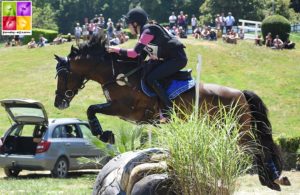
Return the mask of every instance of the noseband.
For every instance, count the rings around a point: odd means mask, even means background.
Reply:
[[[77,94],[79,90],[83,89],[85,86],[85,85],[89,80],[83,77],[79,88],[77,89],[67,89],[68,79],[70,75],[72,73],[70,70],[70,63],[69,58],[64,58],[66,59],[61,59],[59,60],[56,68],[57,72],[55,78],[57,78],[57,76],[62,76],[64,80],[64,83],[66,91],[64,92],[58,91],[60,90],[56,90],[55,94],[58,96],[62,97],[62,99],[66,99],[64,98],[65,96],[68,100],[69,99],[73,97]]]

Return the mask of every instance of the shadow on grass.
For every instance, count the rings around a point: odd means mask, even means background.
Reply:
[[[20,175],[17,177],[5,177],[2,179],[7,180],[13,179],[15,180],[32,179],[50,178],[55,179],[76,179],[85,176],[97,176],[97,175],[99,172],[99,170],[95,170],[91,171],[74,171],[68,172],[68,174],[67,178],[53,178],[51,175],[51,173],[32,173],[28,172],[28,174],[24,175]]]

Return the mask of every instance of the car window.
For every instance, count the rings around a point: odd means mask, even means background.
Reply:
[[[80,131],[76,128],[76,126],[72,124],[67,124],[69,125],[61,125],[55,128],[52,135],[52,138],[82,138]]]
[[[26,124],[24,125],[18,125],[14,128],[10,134],[10,135],[17,136],[21,136],[25,137],[23,136],[29,137],[33,136],[35,129],[39,126],[30,124]]]
[[[89,125],[84,124],[80,124],[79,126],[82,132],[83,136],[83,138],[92,138],[93,136],[89,127],[87,126]]]

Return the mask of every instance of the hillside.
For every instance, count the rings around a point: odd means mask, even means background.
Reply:
[[[257,93],[265,102],[269,109],[271,122],[276,136],[283,134],[291,136],[300,136],[300,122],[299,118],[300,112],[300,49],[276,51],[263,47],[256,47],[252,42],[246,41],[242,41],[235,45],[226,44],[221,41],[215,42],[200,41],[190,38],[183,41],[187,47],[186,49],[189,59],[188,69],[192,67],[194,76],[196,75],[195,71],[197,60],[197,54],[201,54],[203,58],[203,66],[201,74],[201,81],[206,82],[229,86],[234,88],[251,90]],[[60,117],[74,117],[86,120],[86,110],[90,104],[102,103],[105,101],[102,90],[98,84],[94,82],[88,82],[86,86],[75,98],[72,102],[70,108],[62,111],[57,109],[53,106],[55,96],[56,84],[55,76],[56,72],[55,68],[56,62],[54,59],[53,54],[64,56],[68,54],[71,44],[66,44],[57,46],[48,46],[43,48],[29,49],[25,47],[5,48],[0,48],[0,99],[9,98],[30,98],[40,100],[45,106],[48,112],[49,117],[53,118]],[[114,129],[123,127],[124,122],[115,117],[111,117],[99,115],[99,118],[102,122],[104,129]],[[0,109],[0,135],[9,127],[9,121],[6,113],[4,109]],[[126,47],[134,46],[134,40],[124,45]],[[298,38],[296,47],[299,47],[300,43]]]

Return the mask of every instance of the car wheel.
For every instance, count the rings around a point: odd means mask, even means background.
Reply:
[[[52,171],[51,172],[53,177],[58,178],[66,178],[68,173],[68,162],[66,158],[62,157],[58,159]]]
[[[4,168],[4,172],[7,177],[17,177],[21,171],[22,170],[8,168]]]

